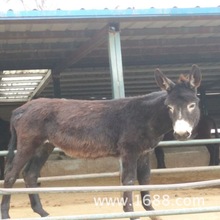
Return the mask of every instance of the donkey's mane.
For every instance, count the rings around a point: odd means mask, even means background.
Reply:
[[[189,76],[187,75],[182,74],[179,76],[178,83],[190,82],[189,81]]]

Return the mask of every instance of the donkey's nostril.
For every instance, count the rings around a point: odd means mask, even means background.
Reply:
[[[191,134],[192,133],[187,131],[186,134],[187,138],[190,138]]]

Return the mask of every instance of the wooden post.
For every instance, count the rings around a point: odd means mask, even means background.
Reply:
[[[123,74],[122,59],[121,48],[120,37],[119,26],[118,24],[114,24],[109,26],[108,50],[109,52],[109,60],[111,73],[112,87],[112,96],[114,99],[121,98],[125,97],[124,84]]]

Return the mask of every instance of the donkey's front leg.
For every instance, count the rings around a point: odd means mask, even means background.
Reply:
[[[128,152],[126,152],[121,158],[121,181],[123,185],[134,185],[136,179],[137,173],[137,158],[136,154]],[[130,191],[125,191],[123,194],[124,203],[123,210],[126,212],[134,212],[133,207],[132,192]],[[132,220],[137,220],[140,218],[129,218]]]
[[[141,155],[138,159],[137,164],[137,178],[140,185],[145,185],[149,184],[150,180],[150,161],[149,156],[150,158],[150,153],[146,153],[148,154]],[[142,191],[141,194],[142,204],[146,211],[151,211],[155,209],[152,207],[150,195],[149,191]],[[152,216],[151,219],[152,220],[162,220],[160,217],[156,216]]]

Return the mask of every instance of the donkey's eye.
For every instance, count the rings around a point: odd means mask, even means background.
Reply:
[[[170,105],[167,106],[169,110],[170,111],[173,113],[174,109],[174,107]]]
[[[193,111],[191,110],[195,109],[196,105],[196,103],[190,103],[187,107],[189,111]]]

